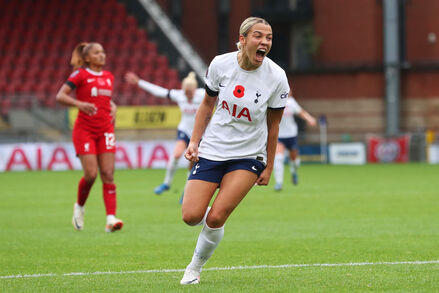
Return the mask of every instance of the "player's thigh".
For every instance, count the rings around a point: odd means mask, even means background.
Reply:
[[[214,201],[210,212],[209,213],[207,220],[208,225],[213,228],[222,226],[233,211],[247,194],[254,185],[258,177],[256,174],[246,170],[236,170],[226,174],[222,179],[220,189]]]
[[[104,183],[112,183],[114,179],[113,177],[115,165],[115,153],[113,152],[105,152],[97,155],[99,167],[101,178]]]
[[[97,176],[98,167],[98,163],[97,156],[94,154],[85,154],[81,155],[78,155],[79,158],[84,172],[85,179],[88,181],[94,180]]]
[[[184,196],[182,206],[182,215],[183,219],[186,223],[194,225],[201,221],[205,213],[213,195],[218,187],[218,183],[205,181],[201,180],[188,180],[185,187]]]
[[[175,158],[180,158],[184,152],[186,150],[187,146],[186,142],[183,140],[179,139],[178,141],[177,139],[174,149],[174,154],[173,154]]]

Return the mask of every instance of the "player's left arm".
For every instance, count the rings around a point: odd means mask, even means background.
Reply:
[[[112,101],[114,100],[110,100],[110,105],[111,109],[110,114],[112,118],[112,121],[110,121],[114,124],[115,122],[117,109],[117,105]]]
[[[312,126],[316,126],[316,120],[313,116],[303,109],[298,113],[298,116],[305,120],[308,124],[308,125]]]
[[[267,142],[267,163],[266,167],[259,177],[256,182],[257,185],[268,185],[273,168],[275,153],[277,144],[279,128],[279,124],[282,118],[284,108],[271,109],[269,107],[267,110],[267,127],[268,131]]]

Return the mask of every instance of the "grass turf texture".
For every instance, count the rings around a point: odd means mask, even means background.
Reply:
[[[85,229],[81,232],[75,231],[71,224],[72,209],[81,172],[31,172],[1,173],[0,210],[0,276],[53,273],[57,276],[0,279],[0,292],[180,292],[190,291],[205,292],[254,292],[323,291],[343,292],[360,291],[439,291],[439,264],[408,264],[328,267],[302,267],[203,271],[200,285],[187,287],[179,284],[183,272],[170,272],[69,276],[62,274],[74,272],[120,272],[162,269],[183,269],[190,261],[200,228],[187,226],[182,222],[178,200],[183,189],[186,170],[178,170],[171,190],[158,197],[153,192],[154,187],[162,182],[164,170],[121,170],[116,172],[116,181],[118,188],[118,216],[126,222],[123,230],[115,233],[104,233],[105,217],[100,180],[95,183],[86,206]],[[439,166],[416,164],[403,165],[330,166],[324,165],[305,165],[300,168],[299,186],[293,186],[286,173],[283,192],[273,192],[273,177],[268,187],[254,187],[226,223],[225,237],[205,268],[219,267],[264,265],[379,262],[439,260]]]

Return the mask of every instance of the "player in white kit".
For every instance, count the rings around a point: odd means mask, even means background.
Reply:
[[[205,91],[203,88],[197,88],[198,84],[194,73],[192,71],[182,82],[182,89],[173,89],[169,90],[141,79],[135,74],[135,73],[129,72],[124,76],[129,83],[136,85],[155,96],[162,98],[168,98],[177,103],[182,113],[181,120],[177,129],[177,141],[175,146],[173,155],[168,162],[165,178],[163,183],[154,189],[154,191],[158,196],[165,191],[169,190],[180,158],[183,154],[188,145],[194,125],[195,115],[200,104],[204,97]],[[191,169],[192,165],[191,163],[188,169]]]
[[[297,145],[298,127],[293,115],[297,115],[306,121],[309,126],[316,126],[316,119],[312,116],[299,105],[292,95],[290,90],[290,95],[283,113],[283,116],[279,126],[279,133],[274,164],[275,190],[280,191],[283,185],[284,171],[285,149],[287,149],[289,153],[289,164],[292,180],[295,185],[298,183],[297,169],[300,164],[300,160],[298,156],[298,143]]]
[[[238,47],[240,50],[215,57],[209,66],[205,81],[206,95],[197,112],[194,129],[184,157],[195,163],[187,182],[182,208],[182,220],[189,225],[203,225],[202,229],[191,261],[185,271],[181,284],[199,284],[201,269],[213,253],[223,236],[225,222],[232,212],[255,184],[260,185],[267,185],[273,168],[279,125],[289,92],[288,80],[284,71],[266,56],[272,46],[272,28],[263,18],[249,17],[241,24]],[[210,208],[208,206],[217,188],[219,191]]]

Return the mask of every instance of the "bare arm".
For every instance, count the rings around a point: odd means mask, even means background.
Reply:
[[[211,97],[206,94],[197,111],[195,118],[195,122],[194,127],[188,147],[185,153],[185,158],[190,161],[194,162],[198,162],[198,146],[203,134],[204,134],[206,128],[210,121],[217,97]]]
[[[267,127],[268,131],[267,140],[267,163],[266,167],[259,177],[256,182],[257,185],[268,185],[273,168],[275,154],[277,143],[279,128],[279,124],[281,120],[283,113],[283,109],[267,109]]]
[[[80,101],[74,98],[70,95],[72,91],[71,87],[65,84],[63,84],[63,85],[58,92],[56,96],[56,98],[57,102],[63,105],[69,106],[72,107],[76,107],[81,111],[91,116],[97,113],[97,108],[94,104]]]
[[[306,111],[302,109],[301,113],[300,111],[298,115],[298,116],[305,120],[310,126],[316,126],[316,119]]]

